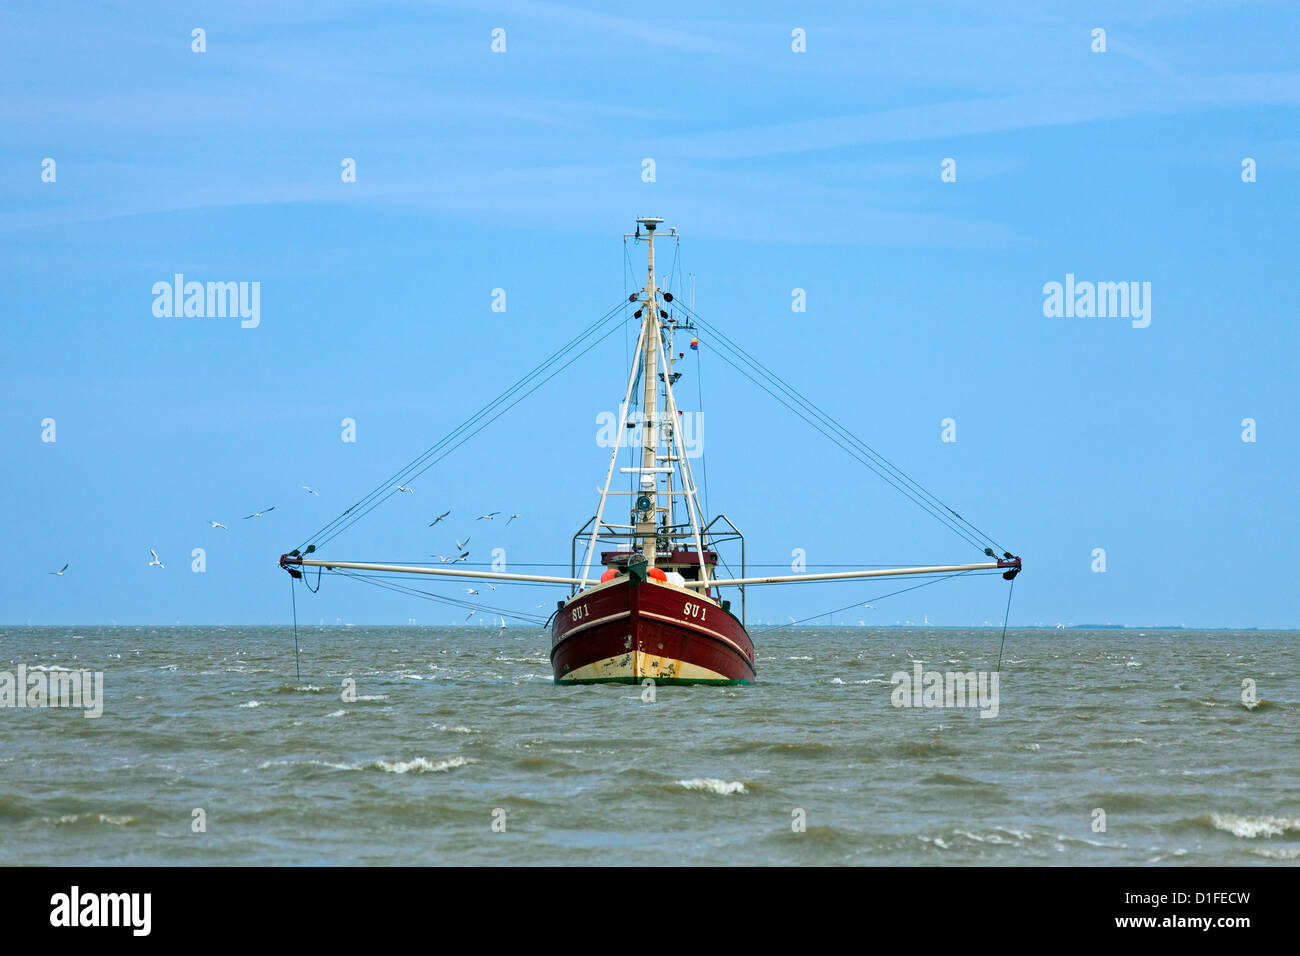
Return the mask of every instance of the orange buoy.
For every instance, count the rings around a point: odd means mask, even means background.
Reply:
[[[607,568],[602,574],[600,580],[602,583],[612,580],[616,577],[618,572],[612,568]]]
[[[647,571],[647,576],[658,581],[666,581],[666,575],[664,571],[657,567],[652,567]]]

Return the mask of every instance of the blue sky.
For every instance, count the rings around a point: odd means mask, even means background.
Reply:
[[[0,13],[0,414],[8,524],[0,560],[0,621],[12,623],[287,623],[290,595],[275,560],[465,418],[550,351],[626,296],[623,235],[640,215],[659,215],[683,234],[678,268],[697,277],[697,310],[944,500],[1025,559],[1010,621],[1294,627],[1300,603],[1290,570],[1300,532],[1295,267],[1300,149],[1296,6],[1284,3],[1072,3],[656,5],[644,18],[577,3],[12,4]],[[567,562],[570,535],[592,514],[607,455],[596,443],[596,416],[622,397],[626,340],[617,335],[329,547],[338,560],[425,560],[472,532],[477,561],[502,546],[511,564]],[[683,407],[703,406],[710,504],[746,531],[751,563],[788,564],[796,547],[815,565],[969,561],[971,549],[717,360],[706,336],[679,387]],[[937,585],[834,620],[974,624],[1001,621],[1007,585],[990,578]],[[462,613],[340,580],[298,602],[302,621],[453,623]],[[197,281],[260,282],[260,322],[154,316],[152,286],[178,273]],[[1081,280],[1151,282],[1151,320],[1045,317],[1043,285]],[[866,583],[753,590],[750,620],[802,618],[892,589]],[[502,602],[529,611],[557,595],[531,587]],[[508,528],[469,519],[491,509],[524,515]],[[342,418],[357,420],[357,442],[340,441]],[[806,289],[807,312],[790,311],[793,288]],[[491,312],[492,289],[506,289],[507,312]],[[943,159],[956,160],[957,182],[940,182]],[[942,419],[956,420],[957,442],[941,442]],[[357,182],[341,182],[340,163],[355,158]],[[202,547],[208,570],[191,572],[191,549]],[[505,29],[506,52],[490,51],[492,29]],[[192,29],[206,30],[206,53],[192,52]],[[806,30],[806,53],[791,51],[793,29]],[[1256,160],[1257,182],[1241,181],[1245,157]],[[1106,53],[1092,52],[1094,28],[1106,30]],[[1093,572],[1093,549],[1106,549],[1106,573]],[[1257,441],[1242,442],[1244,418],[1256,420]]]

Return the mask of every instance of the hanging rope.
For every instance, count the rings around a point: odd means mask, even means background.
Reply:
[[[1015,577],[1012,577],[1010,583],[1007,606],[1004,615],[1004,620],[998,658],[996,671],[1000,674],[1000,669],[1008,622],[1012,596],[1014,591],[1014,585]]]
[[[295,650],[295,658],[296,680],[301,681],[300,668],[300,655],[296,614],[296,591],[295,587],[296,581],[291,575],[290,579],[291,589],[291,602],[293,610],[293,627]]]

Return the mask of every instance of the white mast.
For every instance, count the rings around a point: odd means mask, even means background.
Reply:
[[[642,354],[643,395],[642,406],[642,441],[640,461],[640,473],[637,490],[650,498],[650,509],[639,511],[639,519],[635,523],[635,534],[648,568],[655,566],[657,547],[656,523],[659,509],[657,449],[659,444],[659,418],[657,377],[660,328],[658,294],[655,283],[654,241],[656,228],[664,220],[654,217],[638,218],[638,237],[641,225],[645,227],[648,250],[648,275],[643,304],[644,319],[642,332],[645,345]]]

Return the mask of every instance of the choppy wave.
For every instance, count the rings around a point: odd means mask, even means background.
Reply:
[[[275,767],[320,767],[337,770],[352,770],[359,769],[358,765],[347,764],[318,760],[299,760],[284,759],[280,760],[266,761],[259,765],[257,769],[269,769]]]
[[[431,760],[425,757],[416,757],[409,760],[379,760],[355,763],[343,763],[320,760],[298,760],[284,759],[263,762],[258,769],[267,769],[275,767],[318,767],[342,771],[354,771],[375,770],[397,774],[443,772],[478,762],[476,760],[458,755],[438,760]]]
[[[722,795],[747,794],[749,791],[744,783],[740,781],[725,781],[715,778],[696,778],[687,780],[678,780],[676,784],[688,790],[708,792]]]
[[[93,823],[100,823],[118,826],[126,826],[140,821],[136,818],[128,816],[112,815],[101,813],[65,814],[51,821],[58,825],[70,825]]]
[[[1300,846],[1288,847],[1264,845],[1250,848],[1252,853],[1266,859],[1281,860],[1291,860],[1300,859]]]
[[[1300,818],[1276,816],[1253,816],[1228,813],[1212,813],[1206,818],[1201,818],[1215,828],[1231,833],[1236,836],[1249,839],[1281,836],[1289,832],[1300,832]]]
[[[468,765],[477,761],[457,755],[446,759],[432,761],[424,757],[418,757],[405,761],[389,761],[379,760],[363,766],[367,769],[378,769],[386,772],[404,774],[409,772],[424,773],[430,772],[434,773],[443,772]]]

